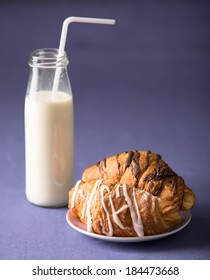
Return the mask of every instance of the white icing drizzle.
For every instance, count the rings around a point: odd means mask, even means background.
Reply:
[[[102,229],[102,233],[106,235],[108,233],[106,233],[101,217],[100,219],[100,225]]]
[[[137,234],[139,237],[144,236],[144,233],[142,221],[138,222],[138,220],[136,216],[136,214],[133,207],[132,202],[127,192],[127,188],[126,184],[123,184],[123,192],[127,203],[129,208],[133,224],[134,229]]]
[[[116,214],[118,214],[128,208],[129,208],[127,204],[125,205],[124,205],[119,209],[116,211]]]
[[[112,202],[111,193],[109,196],[110,203],[112,210],[113,219],[118,226],[122,229],[123,229],[125,228],[117,215],[117,214],[114,207],[113,200]],[[119,214],[122,210],[120,208],[118,211]],[[121,210],[120,212],[119,210]]]
[[[136,211],[137,215],[138,219],[137,217],[138,224],[142,223],[141,217],[137,202],[135,193],[135,189],[133,187],[133,191],[132,195],[133,193],[133,198]]]
[[[108,191],[109,195],[109,201],[111,206],[112,212],[112,216],[114,221],[121,229],[125,229],[121,221],[117,215],[124,210],[128,208],[128,205],[123,205],[121,208],[116,211],[114,206],[113,201],[111,197],[110,189],[107,186],[103,185],[101,189],[101,195],[102,203],[104,210],[105,210],[108,222],[109,228],[110,229],[108,233],[105,234],[112,236],[113,234],[113,230],[111,222],[110,215],[108,211],[104,202],[104,196],[103,194],[105,188]],[[120,185],[119,186],[120,188]]]
[[[101,188],[101,199],[102,205],[106,214],[108,223],[109,230],[110,231],[106,232],[103,225],[102,229],[103,227],[103,233],[104,233],[108,236],[113,236],[113,229],[110,217],[110,215],[106,207],[104,200],[104,190],[107,190],[109,194],[110,191],[109,188],[105,185],[104,184]],[[110,195],[109,198],[110,200]]]
[[[75,197],[77,193],[78,188],[81,182],[81,180],[78,180],[74,188],[74,189],[71,200],[71,208],[74,208]]]
[[[116,191],[116,198],[119,198],[120,196],[120,192],[119,187],[120,189],[120,184],[117,184]]]
[[[114,222],[122,229],[125,229],[121,221],[118,216],[119,213],[129,208],[131,217],[133,223],[133,227],[138,236],[143,236],[144,234],[143,226],[141,217],[134,189],[132,193],[134,203],[133,207],[132,201],[128,194],[127,189],[127,184],[120,185],[119,183],[116,187],[116,197],[120,197],[120,187],[124,188],[123,189],[123,194],[127,203],[120,208],[116,212],[109,187],[105,185],[102,185],[100,190],[102,206],[105,212],[107,218],[108,226],[109,230],[106,232],[102,219],[100,219],[100,224],[102,228],[102,233],[108,236],[113,236],[113,228],[111,220],[110,214],[106,206],[104,199],[104,193],[105,189],[108,193],[108,197],[111,207],[111,211]],[[92,233],[92,224],[91,209],[91,205],[94,195],[101,184],[103,180],[97,180],[95,183],[93,188],[88,197],[86,197],[82,211],[82,217],[87,216],[87,231]],[[73,192],[72,201],[75,195],[81,181],[78,181],[75,187],[74,194]],[[73,207],[74,207],[73,200],[72,202]]]
[[[101,184],[102,180],[97,180],[94,185],[92,192],[91,192],[87,202],[86,217],[87,215],[87,230],[88,232],[92,232],[92,224],[91,209],[91,203],[94,195],[96,191],[100,184]]]

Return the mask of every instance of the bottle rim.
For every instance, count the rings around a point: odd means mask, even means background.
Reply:
[[[29,61],[28,62],[29,66],[34,67],[40,67],[51,68],[62,67],[67,66],[69,62],[67,56],[66,51],[62,56],[58,56],[58,49],[56,48],[41,48],[35,50],[30,53]]]

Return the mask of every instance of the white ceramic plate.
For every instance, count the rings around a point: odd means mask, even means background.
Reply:
[[[141,242],[150,241],[166,237],[175,233],[181,230],[187,226],[191,219],[191,212],[189,211],[185,211],[181,213],[182,219],[181,223],[169,231],[166,232],[161,234],[148,236],[138,237],[114,237],[116,236],[111,237],[103,235],[96,234],[91,232],[86,231],[86,225],[82,224],[80,220],[75,218],[71,215],[69,211],[68,211],[66,215],[66,219],[68,223],[72,228],[85,235],[102,240],[106,241],[119,242]]]

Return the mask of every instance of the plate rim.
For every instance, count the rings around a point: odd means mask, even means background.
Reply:
[[[102,235],[91,232],[90,232],[75,225],[72,220],[73,219],[81,223],[82,225],[82,222],[71,215],[70,210],[68,210],[66,214],[66,220],[69,226],[70,226],[75,230],[83,234],[84,235],[89,236],[96,239],[113,242],[125,242],[123,243],[130,242],[142,242],[151,241],[164,238],[165,237],[172,235],[180,231],[186,227],[189,223],[191,221],[192,215],[190,210],[182,211],[181,212],[182,220],[179,225],[176,226],[172,229],[166,232],[160,234],[147,236],[139,237],[123,237],[111,236]]]

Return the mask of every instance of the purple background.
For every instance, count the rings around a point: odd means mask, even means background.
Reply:
[[[210,259],[210,181],[209,177],[210,109],[210,39],[210,6],[208,1],[106,1],[63,1],[11,1],[7,0],[0,3],[0,96],[0,259]],[[115,26],[75,24],[71,25],[66,48],[70,62],[68,69],[74,96],[75,112],[75,181],[80,178],[84,168],[108,156],[132,149],[147,149],[160,154],[173,169],[184,178],[187,184],[195,191],[197,198],[196,206],[192,210],[192,221],[185,229],[174,235],[161,240],[146,243],[122,244],[103,242],[83,235],[70,228],[65,220],[66,208],[52,209],[36,207],[27,201],[25,195],[24,125],[23,118],[25,93],[29,72],[27,62],[30,52],[35,49],[45,47],[58,47],[62,23],[65,18],[71,15],[116,18],[117,22]]]

